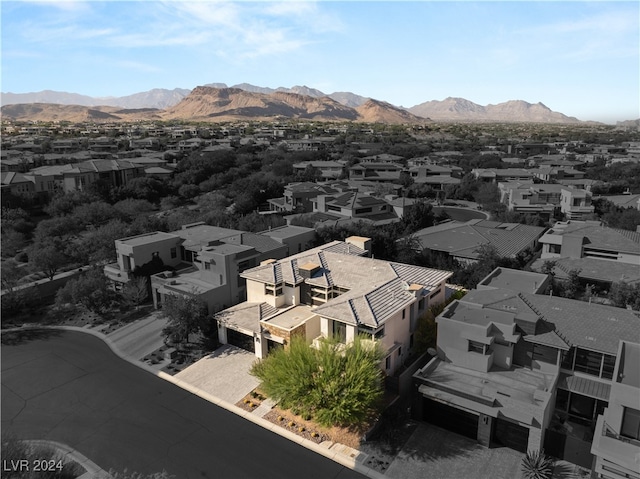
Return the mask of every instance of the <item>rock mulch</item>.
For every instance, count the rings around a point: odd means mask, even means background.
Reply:
[[[287,411],[283,411],[277,408],[274,408],[263,417],[267,420],[304,438],[319,444],[326,441],[330,441],[331,439],[327,434],[322,432],[321,428],[310,420],[306,420]]]

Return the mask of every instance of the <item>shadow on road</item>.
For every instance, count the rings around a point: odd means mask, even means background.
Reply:
[[[18,331],[2,332],[0,335],[0,340],[1,344],[7,346],[24,344],[25,343],[36,340],[44,340],[60,336],[62,332],[60,330],[52,329],[23,329]]]

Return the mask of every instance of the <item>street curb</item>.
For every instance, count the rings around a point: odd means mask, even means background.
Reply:
[[[0,333],[23,331],[27,329],[53,329],[74,331],[89,334],[104,341],[116,356],[130,363],[207,401],[231,412],[287,439],[298,444],[339,464],[374,479],[385,479],[388,477],[358,462],[352,458],[331,450],[307,439],[303,438],[292,432],[278,426],[267,420],[213,395],[162,371],[157,371],[141,361],[130,358],[120,351],[110,338],[98,331],[75,326],[31,326],[1,330]],[[106,474],[105,478],[111,477]]]
[[[53,448],[57,453],[61,454],[64,458],[68,458],[77,463],[87,471],[77,479],[110,479],[112,476],[86,457],[76,450],[67,445],[55,441],[43,440],[25,440],[23,441],[33,446],[40,446]]]

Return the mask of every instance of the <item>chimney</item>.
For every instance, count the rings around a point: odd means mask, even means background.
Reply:
[[[308,279],[312,278],[314,274],[318,272],[321,268],[321,266],[314,263],[311,262],[298,266],[298,271],[300,275],[303,279]]]
[[[351,236],[345,239],[345,243],[351,244],[364,250],[367,252],[366,256],[371,257],[371,238],[356,236]]]

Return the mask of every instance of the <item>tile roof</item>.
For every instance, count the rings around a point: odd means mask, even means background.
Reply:
[[[324,287],[335,286],[350,290],[317,308],[318,313],[356,324],[360,323],[376,326],[384,322],[387,318],[415,300],[415,296],[409,292],[409,284],[418,284],[430,289],[437,287],[452,276],[451,272],[378,260],[361,256],[365,250],[338,241],[283,259],[271,264],[259,266],[245,271],[240,275],[251,280],[269,283],[284,282],[297,284],[303,281],[310,285]],[[311,278],[304,280],[299,271],[299,266],[308,263],[318,264],[321,269]]]
[[[609,282],[613,283],[623,281],[630,284],[640,282],[640,268],[635,264],[624,263],[616,261],[611,261],[593,258],[551,258],[556,263],[553,271],[556,277],[562,279],[567,279],[571,270],[580,270],[579,276],[584,279],[598,281]],[[547,259],[537,259],[531,266],[532,270],[541,271]]]
[[[558,388],[564,389],[573,392],[607,401],[609,400],[611,386],[610,384],[578,376],[570,375],[562,372],[558,381]]]
[[[568,222],[566,223],[556,224],[549,233],[559,235],[584,236],[586,240],[584,244],[585,247],[600,249],[605,249],[622,252],[630,252],[636,254],[640,254],[640,233],[632,231],[611,228],[584,222]]]
[[[455,256],[459,256],[474,259],[478,256],[477,249],[482,245],[488,244],[495,247],[499,256],[506,257],[513,257],[525,249],[534,241],[541,236],[545,229],[541,227],[511,223],[503,223],[480,220],[471,220],[465,223],[454,222],[434,227],[426,228],[415,233],[414,237],[419,241],[423,248],[439,251],[443,251]]]
[[[640,318],[630,310],[552,296],[524,293],[517,293],[504,290],[472,290],[465,296],[464,301],[481,304],[488,308],[504,311],[509,310],[516,312],[516,317],[543,318],[569,344],[612,354],[617,354],[619,340],[623,338],[636,343],[640,342]]]

